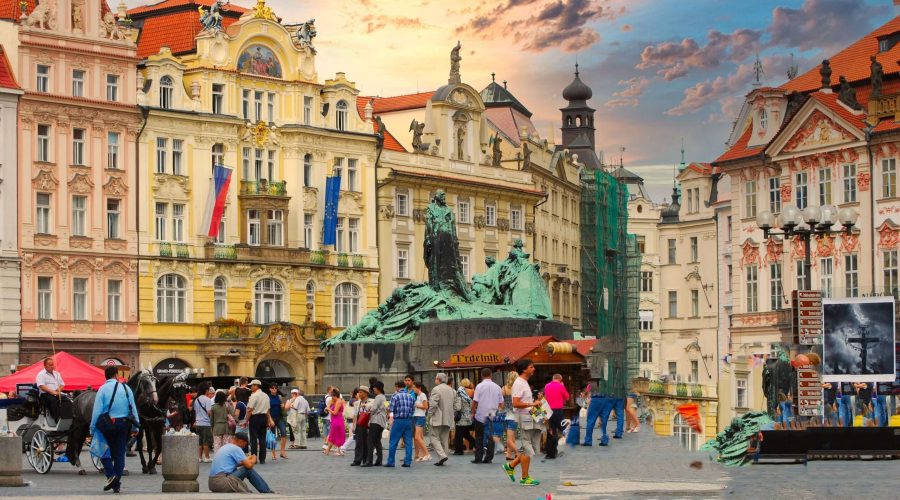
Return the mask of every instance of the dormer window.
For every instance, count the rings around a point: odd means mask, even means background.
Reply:
[[[159,83],[160,89],[160,93],[159,98],[160,108],[167,109],[171,109],[173,102],[173,92],[174,90],[172,78],[167,75],[161,78]]]
[[[767,114],[765,109],[760,109],[759,111],[758,118],[759,128],[764,131],[767,127]]]
[[[346,130],[347,125],[348,113],[348,106],[346,101],[342,100],[336,104],[336,129],[342,131]]]

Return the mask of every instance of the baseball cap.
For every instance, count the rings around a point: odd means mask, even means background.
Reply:
[[[369,390],[369,387],[365,385],[361,385],[358,389],[358,390],[367,392],[368,394]]]
[[[238,439],[242,440],[247,441],[249,442],[249,438],[247,433],[243,431],[239,431],[234,434],[234,439]]]
[[[251,385],[257,385],[261,386],[263,384],[257,379],[253,379],[250,384]]]
[[[299,394],[299,390],[297,389],[292,389],[291,391],[292,395],[294,393]]]

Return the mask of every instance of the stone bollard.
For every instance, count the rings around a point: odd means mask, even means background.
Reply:
[[[22,477],[22,438],[19,436],[2,436],[0,439],[0,487],[25,486]]]
[[[164,480],[162,484],[162,492],[199,492],[199,484],[197,480],[199,475],[198,449],[199,443],[199,435],[164,435],[162,439],[162,473]]]

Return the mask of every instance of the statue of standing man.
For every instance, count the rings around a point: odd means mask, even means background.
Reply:
[[[883,79],[883,67],[877,60],[876,56],[872,55],[870,58],[871,63],[870,67],[871,77],[871,96],[876,97],[881,96],[881,91]]]
[[[460,63],[461,59],[460,53],[461,47],[461,43],[458,41],[457,45],[452,49],[450,58],[451,64],[450,73],[448,83],[451,84],[461,84],[460,67]]]
[[[448,291],[464,299],[468,298],[468,290],[459,259],[459,251],[456,230],[455,216],[452,211],[446,204],[445,194],[443,190],[438,190],[435,194],[426,211],[426,223],[424,249],[425,264],[428,270],[428,278],[429,286],[437,291]]]

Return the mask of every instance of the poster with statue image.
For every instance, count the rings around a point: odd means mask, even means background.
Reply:
[[[895,380],[896,354],[895,347],[895,306],[893,297],[879,297],[828,299],[823,300],[824,351],[823,356],[823,381],[828,382],[891,382]]]

